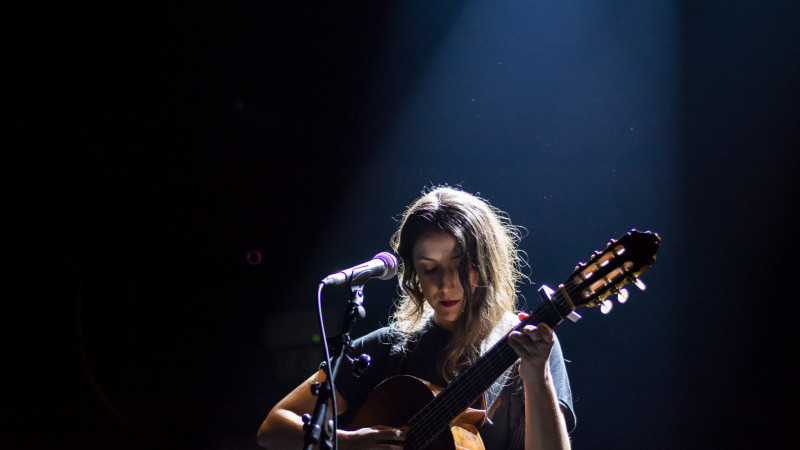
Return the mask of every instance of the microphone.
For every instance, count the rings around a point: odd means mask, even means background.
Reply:
[[[374,256],[372,260],[327,276],[320,282],[325,285],[351,284],[362,284],[371,278],[377,278],[383,280],[387,280],[395,276],[397,272],[397,260],[395,256],[388,252],[382,252]]]

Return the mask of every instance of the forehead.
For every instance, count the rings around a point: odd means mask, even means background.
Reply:
[[[413,254],[413,259],[446,259],[460,256],[457,249],[456,240],[451,236],[444,232],[433,232],[425,234],[418,239],[414,245]]]

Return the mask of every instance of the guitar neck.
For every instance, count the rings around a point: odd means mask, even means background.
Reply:
[[[502,338],[472,365],[463,372],[426,406],[409,420],[408,426],[413,430],[409,433],[407,448],[423,448],[435,439],[457,415],[464,411],[481,395],[519,358],[509,344],[507,335]],[[518,331],[528,324],[545,323],[554,328],[563,318],[559,311],[566,303],[557,291],[552,301],[546,300],[511,331]]]

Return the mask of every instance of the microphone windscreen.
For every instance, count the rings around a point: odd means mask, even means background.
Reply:
[[[398,262],[396,257],[392,253],[388,252],[382,252],[376,255],[375,255],[373,259],[380,259],[386,264],[387,268],[385,272],[376,278],[383,280],[387,280],[393,277],[397,274],[397,268]]]

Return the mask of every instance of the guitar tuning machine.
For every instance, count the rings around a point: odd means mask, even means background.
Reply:
[[[629,296],[627,289],[623,288],[621,288],[617,293],[617,301],[621,304],[623,304],[628,300]]]
[[[640,280],[639,278],[635,278],[633,281],[633,284],[638,288],[643,291],[647,288],[646,287],[645,283]]]
[[[621,288],[612,292],[617,295],[616,296],[617,301],[621,304],[626,303],[630,296],[628,290],[625,288]],[[613,304],[614,303],[607,299],[602,302],[601,307],[601,312],[604,314],[608,314],[613,308]],[[633,282],[639,289],[644,290],[645,288],[644,283],[637,278]]]

